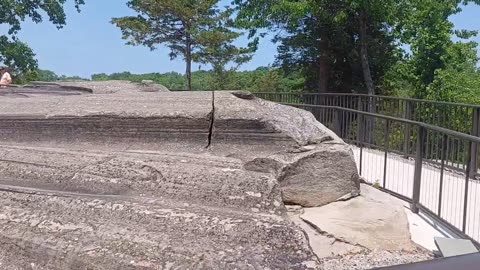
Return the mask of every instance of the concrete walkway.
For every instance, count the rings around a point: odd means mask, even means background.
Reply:
[[[463,225],[464,205],[466,183],[465,176],[458,172],[444,171],[442,196],[440,196],[441,178],[441,174],[440,169],[424,163],[422,168],[422,172],[420,196],[420,203],[435,213],[440,213],[440,216],[454,226],[461,230]],[[404,158],[396,154],[388,153],[387,160],[386,171],[385,168],[385,153],[381,151],[363,148],[362,154],[361,175],[368,182],[372,184],[377,183],[381,186],[389,190],[404,196],[411,198],[413,190],[414,160]],[[471,178],[468,182],[466,228],[466,233],[474,239],[480,242],[480,182]],[[360,149],[354,146],[352,147],[359,171],[360,171]],[[419,216],[411,214],[410,211],[409,218],[418,220]],[[418,235],[425,238],[424,232],[421,228]],[[435,225],[430,219],[428,223]],[[441,208],[439,212],[440,199],[441,201]],[[387,177],[384,179],[385,170]],[[426,220],[425,216],[422,220]],[[412,231],[412,235],[416,234]]]

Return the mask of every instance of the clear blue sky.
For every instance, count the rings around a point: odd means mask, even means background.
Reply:
[[[27,42],[35,52],[41,68],[51,70],[58,74],[65,75],[77,75],[89,78],[92,73],[109,73],[127,71],[134,73],[161,72],[177,71],[183,73],[185,68],[181,58],[171,61],[168,56],[168,49],[162,48],[153,52],[146,48],[124,45],[120,32],[115,26],[109,23],[112,17],[131,15],[132,11],[125,4],[128,0],[86,0],[87,4],[83,6],[80,15],[76,12],[70,0],[67,9],[67,26],[60,30],[49,23],[34,24],[30,22],[25,22],[19,36],[21,40]],[[241,69],[247,70],[273,63],[276,52],[276,47],[268,38],[263,40],[252,61],[242,66]],[[461,14],[455,15],[452,19],[458,29],[480,30],[480,7],[471,5],[465,8]],[[480,36],[474,39],[480,44]],[[223,0],[222,3],[227,4],[230,0]],[[245,39],[238,42],[244,43]],[[193,65],[196,70],[198,65]]]

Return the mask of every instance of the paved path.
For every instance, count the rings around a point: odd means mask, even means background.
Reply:
[[[385,158],[385,153],[381,151],[369,149],[363,149],[362,155],[361,174],[367,182],[372,183],[378,182],[379,185],[404,196],[411,198],[413,189],[414,164],[414,160],[406,159],[398,155],[390,153],[387,155],[386,178],[384,180],[384,174],[385,168],[384,164]],[[443,179],[443,187],[441,203],[440,216],[451,224],[461,230],[463,225],[464,204],[466,185],[465,176],[457,172],[445,171]],[[435,213],[439,213],[441,177],[440,169],[423,163],[422,172],[420,198],[420,203]],[[480,181],[471,179],[468,181],[467,206],[466,233],[474,239],[480,242]],[[356,147],[352,147],[357,165],[360,171],[360,149]]]

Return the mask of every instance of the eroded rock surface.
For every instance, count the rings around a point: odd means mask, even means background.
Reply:
[[[308,112],[254,98],[237,97],[227,92],[132,92],[120,90],[109,94],[100,87],[91,94],[74,96],[29,96],[25,98],[7,97],[0,100],[0,203],[5,206],[0,214],[0,268],[9,264],[10,269],[31,267],[31,262],[39,269],[84,269],[92,266],[109,269],[310,269],[319,265],[311,249],[303,231],[288,218],[284,203],[312,206],[325,205],[349,194],[358,194],[358,177],[351,151],[338,137],[319,123]]]
[[[238,211],[172,202],[157,198],[101,197],[73,195],[56,195],[37,191],[33,194],[0,192],[2,211],[0,215],[0,269],[31,269],[31,263],[42,269],[262,269],[267,266],[276,269],[306,269],[309,264],[315,264],[315,258],[309,250],[302,231],[296,228],[286,220],[276,215],[261,215]]]
[[[306,232],[311,248],[320,260],[319,269],[332,270],[369,269],[416,262],[433,259],[433,254],[412,242],[410,233],[408,229],[408,222],[403,203],[399,200],[370,186],[362,185],[361,195],[344,201],[339,201],[325,206],[312,208],[292,207],[287,207],[288,213],[292,220]]]
[[[411,240],[408,221],[403,204],[387,194],[367,185],[362,185],[362,195],[356,198],[347,201],[335,202],[323,207],[305,209],[305,212],[300,217],[318,230],[334,237],[339,240],[371,250],[398,251],[414,251],[417,247]]]

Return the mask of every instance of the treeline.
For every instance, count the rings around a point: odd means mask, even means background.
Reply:
[[[223,78],[222,82],[219,82],[217,75],[214,71],[198,71],[192,72],[192,90],[245,90],[259,92],[295,92],[302,91],[304,84],[304,78],[299,72],[286,74],[279,69],[264,67],[260,67],[251,71],[229,71]],[[122,72],[108,75],[103,73],[101,74],[94,74],[91,79],[95,81],[110,80],[126,80],[134,82],[140,82],[143,80],[150,80],[163,85],[172,90],[183,90],[188,89],[187,83],[185,79],[185,75],[175,72],[161,73],[133,74],[129,72]]]
[[[158,82],[172,89],[242,89],[256,91],[348,92],[402,96],[438,100],[473,103],[480,103],[480,76],[478,65],[477,44],[471,38],[477,35],[476,31],[457,29],[450,19],[467,6],[480,5],[480,0],[314,0],[309,1],[287,0],[233,0],[230,6],[224,8],[219,0],[161,0],[153,2],[129,0],[127,4],[136,15],[114,18],[110,21],[120,29],[127,45],[145,46],[154,51],[162,46],[168,48],[170,59],[185,59],[185,75],[176,73],[135,75],[128,72],[108,75],[96,74],[93,80],[116,79],[137,81],[148,79]],[[0,14],[14,14],[4,18],[0,17],[0,24],[7,24],[8,34],[0,35],[0,61],[20,74],[19,79],[29,80],[44,76],[39,72],[31,72],[38,67],[33,51],[15,37],[21,29],[21,19],[28,17],[40,22],[40,14],[46,14],[56,26],[60,27],[66,24],[63,8],[64,1],[52,0],[57,5],[41,5],[39,0],[33,0],[27,4],[13,1],[12,5],[0,6]],[[252,71],[238,71],[239,66],[249,61],[267,33],[274,33],[274,41],[278,46],[274,68],[262,68]],[[194,63],[211,65],[212,70],[191,72],[191,68]],[[250,42],[245,47],[237,46],[236,39],[242,35],[248,36]],[[83,4],[84,0],[75,0],[77,6]]]
[[[281,70],[269,67],[260,67],[251,71],[229,71],[228,74],[224,74],[222,82],[219,82],[217,75],[214,71],[198,71],[192,72],[192,90],[245,90],[257,92],[301,92],[304,86],[304,78],[299,72],[286,74]],[[150,80],[163,85],[172,90],[185,90],[188,88],[185,75],[176,72],[160,73],[134,74],[129,72],[122,72],[118,73],[108,74],[103,73],[99,74],[93,74],[91,80],[95,81],[118,80],[124,80],[134,82],[140,82],[144,80]],[[49,70],[38,70],[31,74],[29,80],[47,81],[51,82],[65,80],[89,80],[76,76],[70,77],[64,76],[60,76]]]

